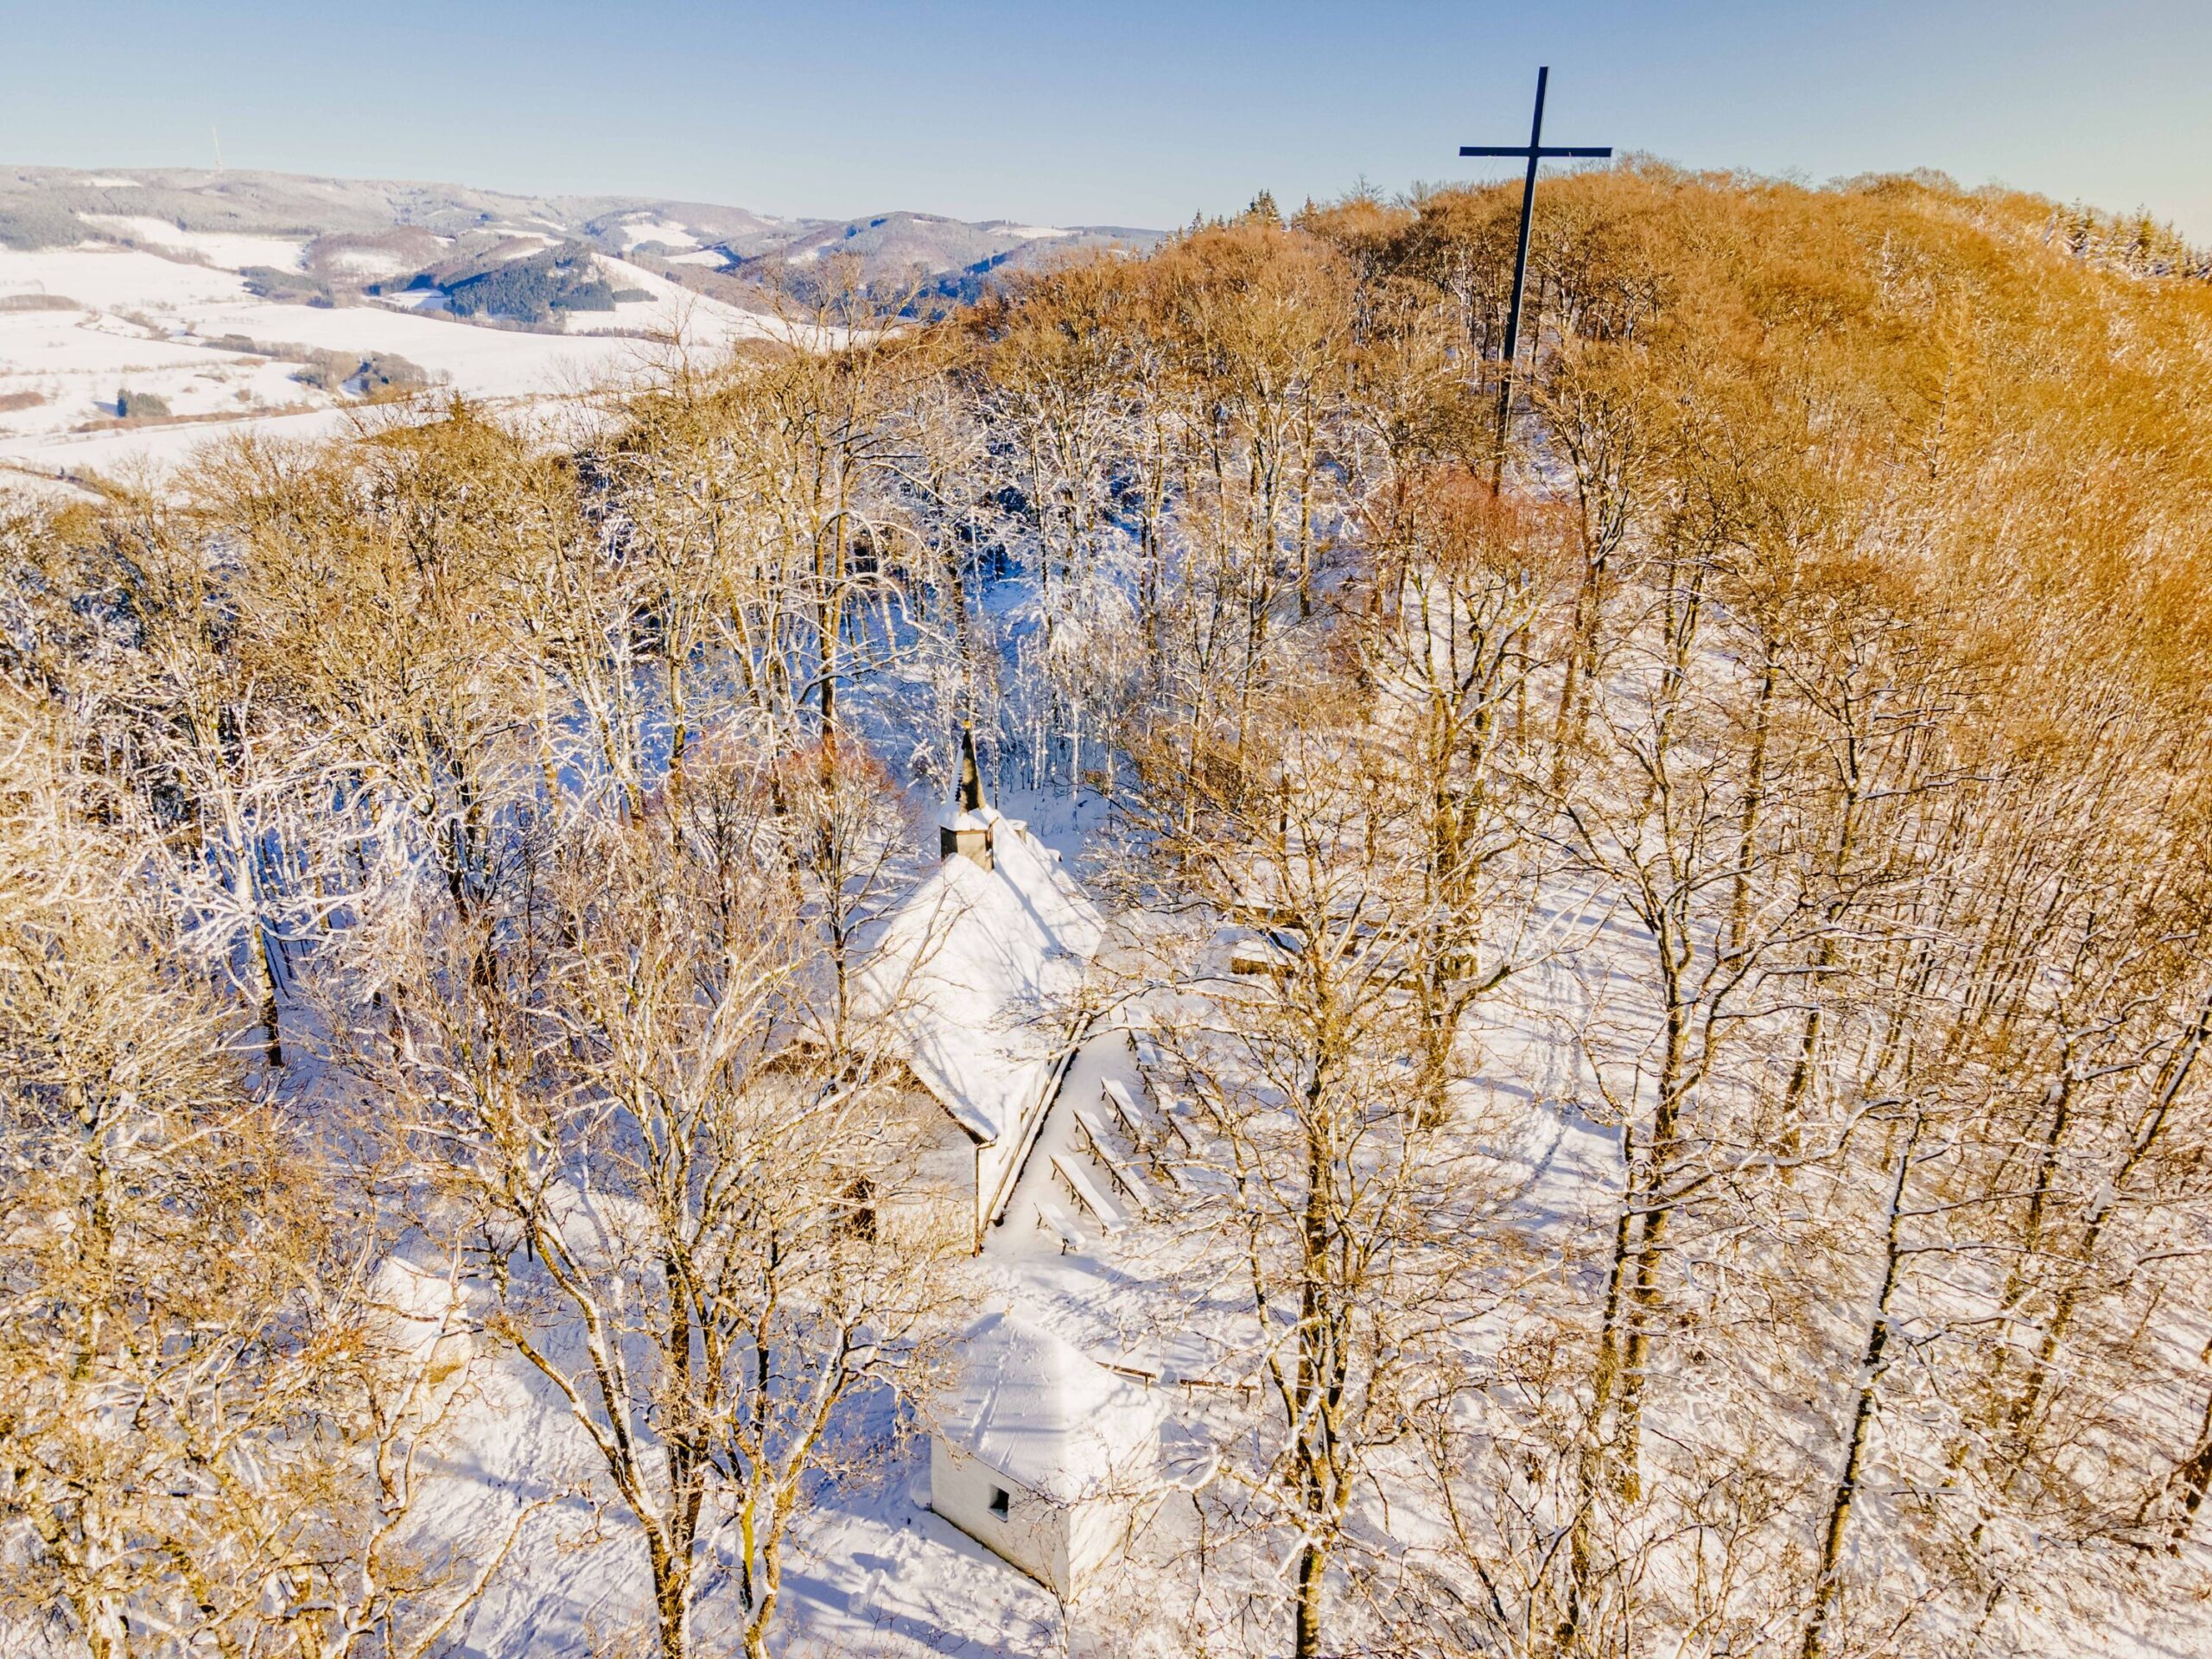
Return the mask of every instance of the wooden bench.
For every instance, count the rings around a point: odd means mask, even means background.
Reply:
[[[1152,1120],[1154,1115],[1133,1098],[1124,1085],[1117,1079],[1109,1078],[1102,1081],[1102,1094],[1135,1143],[1141,1145],[1157,1132],[1157,1126]]]
[[[1187,1189],[1187,1182],[1180,1166],[1166,1160],[1162,1144],[1166,1134],[1172,1134],[1187,1155],[1192,1151],[1189,1135],[1173,1114],[1161,1111],[1147,1102],[1135,1097],[1116,1079],[1105,1079],[1101,1090],[1136,1145],[1145,1149],[1155,1167],[1163,1171],[1179,1189]]]
[[[1043,1230],[1058,1240],[1062,1255],[1081,1250],[1085,1241],[1071,1217],[1049,1198],[1040,1198],[1037,1203],[1038,1217]]]
[[[1052,1166],[1065,1185],[1076,1203],[1109,1235],[1125,1230],[1128,1220],[1117,1205],[1096,1186],[1077,1160],[1057,1153],[1052,1158]]]
[[[1149,1215],[1157,1209],[1156,1199],[1147,1184],[1114,1148],[1096,1116],[1087,1107],[1077,1107],[1072,1114],[1081,1133],[1092,1152],[1116,1185],[1122,1188],[1141,1213]]]

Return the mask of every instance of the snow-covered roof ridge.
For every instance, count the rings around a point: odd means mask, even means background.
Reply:
[[[941,1401],[938,1430],[950,1442],[1005,1477],[1056,1503],[1072,1503],[1113,1491],[1143,1487],[1157,1479],[1160,1411],[1156,1399],[1134,1383],[1109,1371],[1064,1338],[1006,1310],[979,1318],[962,1338],[960,1381]]]
[[[988,804],[974,809],[963,808],[957,798],[945,804],[938,810],[936,821],[940,827],[954,829],[989,829],[1001,821],[1002,815]]]
[[[1103,918],[1053,853],[1016,821],[992,815],[993,868],[963,856],[948,856],[886,918],[869,960],[856,979],[857,1003],[863,1016],[886,1020],[916,1075],[975,1139],[989,1144],[1016,1132],[1047,1087],[1069,1035],[1069,1022],[1104,930]]]

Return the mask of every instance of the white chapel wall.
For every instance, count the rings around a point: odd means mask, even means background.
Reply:
[[[931,1504],[939,1515],[1022,1570],[1065,1593],[1068,1581],[1067,1511],[933,1435],[931,1443]],[[1003,1519],[991,1512],[992,1494],[999,1490],[1008,1493],[1008,1514]]]

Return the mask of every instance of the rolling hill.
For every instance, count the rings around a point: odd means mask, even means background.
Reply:
[[[520,195],[447,184],[328,179],[246,170],[0,168],[0,471],[21,480],[83,480],[146,464],[161,466],[242,426],[303,437],[330,429],[360,404],[422,386],[443,386],[479,399],[524,402],[648,373],[666,344],[717,348],[747,338],[789,338],[808,302],[843,285],[913,315],[974,296],[995,277],[1101,247],[1150,248],[1160,233],[1118,227],[1054,227],[895,212],[849,219],[779,219],[732,206],[638,197]]]

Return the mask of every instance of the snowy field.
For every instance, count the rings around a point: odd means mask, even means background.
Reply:
[[[0,481],[54,480],[85,475],[162,474],[207,444],[247,431],[302,438],[342,430],[358,398],[306,384],[300,373],[310,353],[390,354],[419,366],[437,386],[511,407],[644,381],[665,369],[674,349],[715,353],[742,340],[784,335],[777,321],[695,295],[624,261],[601,261],[617,290],[645,293],[605,312],[569,314],[566,333],[543,333],[460,321],[410,296],[326,306],[257,296],[242,271],[253,267],[300,270],[304,240],[183,232],[161,220],[111,218],[94,228],[138,246],[100,245],[34,251],[0,250]],[[158,399],[159,416],[129,420],[124,394]]]

